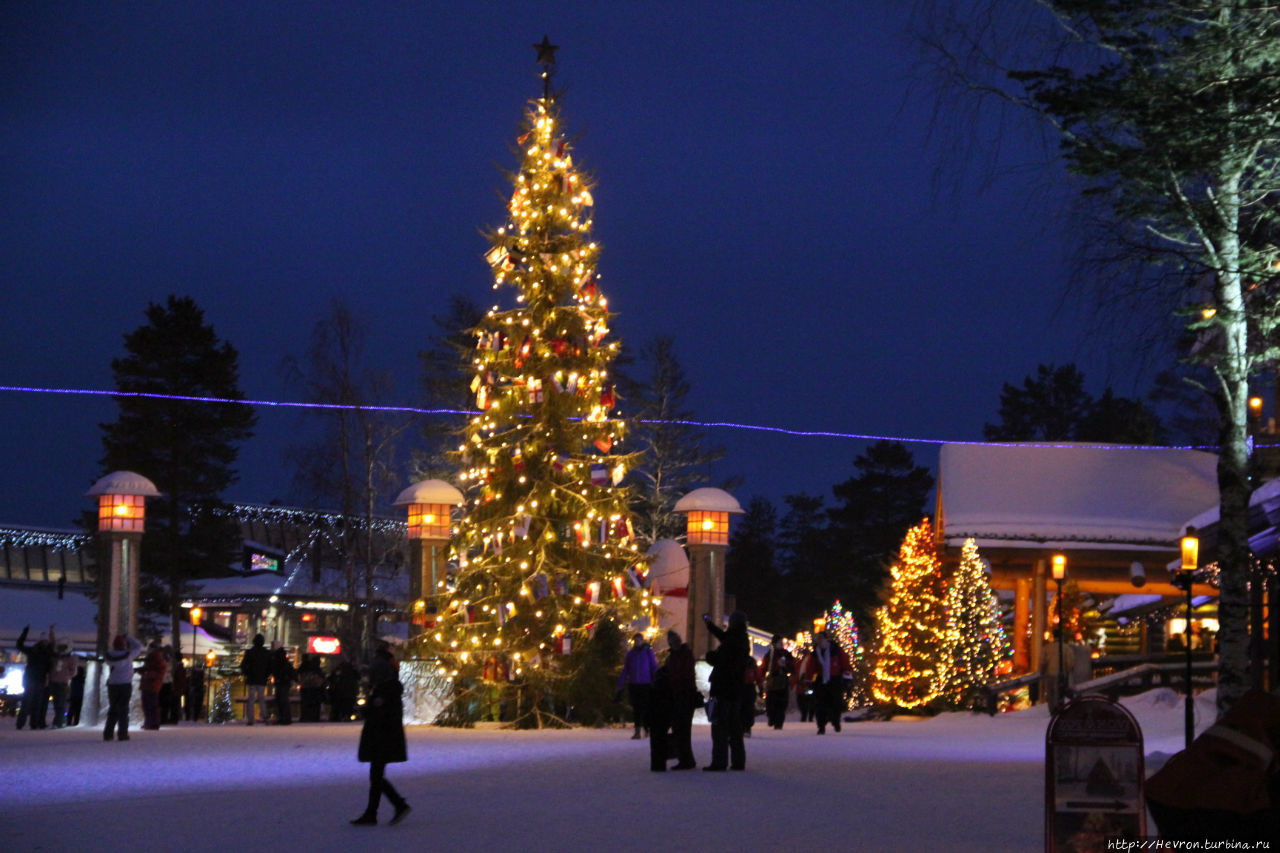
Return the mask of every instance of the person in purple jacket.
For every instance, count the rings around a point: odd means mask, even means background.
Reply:
[[[630,702],[632,707],[634,723],[634,733],[632,739],[640,739],[649,735],[647,722],[653,681],[658,665],[654,652],[641,633],[636,633],[633,638],[632,645],[625,658],[624,665],[617,682],[617,698],[621,699],[621,694],[624,686],[628,688]]]

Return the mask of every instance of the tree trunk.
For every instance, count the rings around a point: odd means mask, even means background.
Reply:
[[[1249,688],[1249,604],[1248,585],[1251,563],[1247,521],[1250,493],[1247,407],[1248,375],[1247,321],[1244,300],[1244,282],[1240,274],[1238,183],[1227,179],[1222,187],[1222,211],[1229,227],[1225,228],[1219,242],[1220,256],[1215,292],[1217,313],[1221,323],[1221,354],[1216,366],[1222,390],[1220,406],[1221,428],[1218,469],[1220,500],[1218,559],[1220,584],[1218,649],[1219,659],[1217,706],[1220,716]]]

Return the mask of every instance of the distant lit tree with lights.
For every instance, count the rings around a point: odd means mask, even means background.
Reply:
[[[995,681],[1000,664],[1009,656],[1010,648],[1003,626],[998,598],[990,586],[974,539],[967,539],[962,546],[960,562],[947,587],[946,600],[947,624],[943,647],[947,667],[944,694],[948,704],[957,708],[972,708],[979,701],[981,688]]]
[[[927,518],[908,531],[896,561],[892,566],[888,601],[877,613],[878,638],[872,680],[872,695],[877,702],[905,710],[923,710],[939,698],[944,686],[947,668],[943,654],[943,642],[947,632],[947,624],[944,582],[931,524]]]
[[[609,623],[624,625],[644,614],[647,600],[627,489],[618,486],[637,455],[619,451],[625,436],[611,369],[620,345],[609,338],[609,312],[596,269],[601,247],[591,238],[593,202],[589,180],[576,166],[549,81],[556,49],[545,40],[537,46],[545,83],[543,96],[531,102],[517,145],[521,160],[505,222],[489,234],[493,288],[512,297],[509,307],[494,306],[475,328],[472,387],[478,412],[465,427],[457,458],[467,504],[453,536],[454,583],[438,603],[439,621],[427,631],[425,653],[438,659],[441,671],[454,678],[456,699],[443,720],[465,724],[472,708],[484,706],[519,727],[563,724],[573,705],[585,702],[582,680],[599,673],[600,650],[591,645],[597,628]],[[611,696],[612,683],[595,677],[590,689]],[[602,631],[616,647],[617,631]]]

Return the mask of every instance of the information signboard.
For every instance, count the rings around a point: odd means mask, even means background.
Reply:
[[[1144,770],[1142,733],[1136,719],[1123,706],[1100,695],[1087,695],[1075,698],[1051,718],[1046,737],[1046,852],[1108,850],[1107,840],[1136,839],[1146,836],[1146,811],[1143,793]]]

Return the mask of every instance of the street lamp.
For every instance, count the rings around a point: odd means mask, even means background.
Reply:
[[[130,471],[117,471],[100,478],[85,494],[99,498],[98,531],[107,540],[110,553],[109,571],[100,604],[99,635],[100,651],[105,651],[107,643],[114,635],[122,633],[132,636],[137,635],[139,586],[137,548],[145,528],[145,498],[161,496],[154,484],[144,476]]]
[[[189,612],[190,621],[193,627],[192,646],[192,667],[194,668],[196,664],[197,654],[197,630],[201,620],[203,610],[197,606],[193,606]]]
[[[400,493],[393,505],[407,507],[408,538],[415,544],[411,548],[410,595],[414,602],[413,622],[423,628],[427,627],[429,616],[428,606],[440,592],[439,586],[445,575],[446,550],[451,534],[452,508],[464,504],[464,497],[458,489],[446,482],[435,478],[413,484]]]
[[[1064,628],[1062,602],[1062,584],[1066,574],[1066,556],[1062,554],[1055,554],[1052,558],[1052,575],[1057,587],[1057,629],[1058,672],[1056,704],[1060,707],[1065,699],[1067,691],[1067,676],[1064,664]]]
[[[1198,551],[1199,541],[1194,527],[1188,527],[1181,541],[1181,565],[1176,584],[1185,588],[1186,596],[1185,657],[1185,746],[1189,748],[1194,740],[1194,703],[1192,691],[1192,663],[1191,630],[1193,612],[1192,583],[1194,573],[1198,567]]]
[[[701,617],[707,613],[718,624],[724,614],[724,556],[728,549],[730,515],[744,513],[738,502],[731,494],[720,489],[705,487],[691,491],[676,502],[673,511],[687,515],[686,542],[690,555],[689,605],[687,627],[688,642],[696,657],[701,658],[710,648],[710,636]]]

